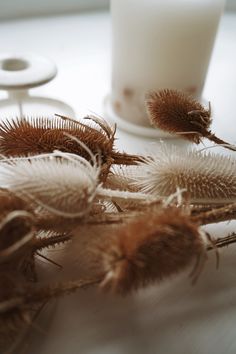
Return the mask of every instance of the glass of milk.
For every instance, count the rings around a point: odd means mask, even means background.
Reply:
[[[200,100],[219,22],[224,6],[225,0],[111,0],[112,28],[112,90],[110,98],[110,107],[121,125],[127,129],[134,131],[135,127],[143,128],[150,127],[145,110],[145,93],[150,90],[156,90],[166,88],[178,89],[190,94]]]

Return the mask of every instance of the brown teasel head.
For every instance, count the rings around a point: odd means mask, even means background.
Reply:
[[[155,92],[151,92],[146,95],[146,105],[150,120],[153,125],[172,134],[179,134],[194,143],[199,144],[202,137],[207,137],[210,133],[209,129],[212,121],[210,108],[207,110],[196,100],[184,93],[176,90],[165,89]]]
[[[101,285],[103,289],[117,293],[126,294],[150,283],[160,281],[183,270],[191,264],[195,259],[199,261],[192,274],[196,278],[205,259],[206,251],[204,244],[204,238],[197,223],[192,222],[188,216],[182,211],[175,207],[169,207],[157,213],[152,213],[138,218],[124,226],[112,235],[110,244],[102,249],[100,246],[103,268],[105,275]]]
[[[86,123],[68,118],[59,116],[53,118],[43,117],[29,117],[17,118],[10,120],[6,120],[0,123],[0,153],[8,157],[24,156],[35,155],[45,153],[50,153],[56,150],[77,154],[89,160],[90,156],[84,148],[68,136],[68,134],[78,139],[90,149],[93,154],[99,154],[103,163],[107,163],[107,159],[112,156],[114,140],[114,131],[103,121],[100,122],[97,118],[92,116],[88,117]]]

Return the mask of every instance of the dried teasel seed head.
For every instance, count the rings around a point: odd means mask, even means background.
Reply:
[[[233,151],[236,151],[236,147],[219,138],[209,130],[212,121],[211,116],[211,107],[209,103],[209,109],[205,109],[200,103],[184,93],[174,90],[165,89],[147,94],[146,104],[151,123],[155,126],[172,134],[177,134],[194,143],[199,144],[202,138],[206,138],[213,142]]]
[[[152,200],[152,197],[142,193],[134,193],[126,191],[103,189],[99,183],[100,167],[97,162],[97,158],[91,152],[83,143],[78,141],[88,153],[93,161],[93,165],[83,158],[77,155],[57,151],[51,154],[45,154],[24,158],[15,158],[3,160],[0,166],[1,170],[0,181],[0,185],[10,190],[24,200],[32,204],[33,208],[41,208],[43,213],[48,212],[53,215],[60,217],[73,219],[82,217],[88,214],[92,207],[96,196],[98,200],[124,200],[128,199],[142,202]]]
[[[102,164],[101,175],[101,179],[105,180],[112,163],[121,164],[134,164],[139,160],[138,156],[121,153],[115,150],[114,146],[115,134],[116,129],[111,127],[101,118],[94,116],[89,116],[80,121],[74,120],[57,114],[54,118],[44,117],[26,117],[7,120],[0,123],[0,154],[10,157],[35,155],[45,153],[51,153],[55,150],[76,154],[90,161],[90,155],[77,143],[76,139],[82,141],[89,149],[94,154],[99,154]],[[70,136],[76,137],[74,141]]]
[[[69,134],[77,138],[87,145],[94,154],[98,152],[104,157],[111,154],[113,148],[114,136],[114,132],[110,127],[105,130],[105,127],[97,122],[85,120],[87,124],[58,116],[52,118],[46,117],[30,117],[16,118],[1,122],[0,127],[0,153],[4,155],[13,157],[18,156],[23,156],[34,155],[42,153],[49,153],[57,149],[64,152],[68,152],[77,154],[87,159],[91,158],[84,149],[74,141],[73,141],[63,133]]]
[[[177,188],[186,190],[190,198],[190,202],[194,203],[211,204],[216,204],[233,203],[236,199],[236,162],[235,158],[207,152],[201,152],[193,149],[186,151],[180,148],[174,146],[170,147],[163,145],[156,154],[149,157],[142,163],[140,163],[139,168],[133,178],[135,180],[134,184],[139,187],[142,192],[149,193],[163,197],[167,197],[176,192]]]
[[[79,156],[59,152],[52,154],[40,155],[30,158],[9,159],[1,164],[0,184],[4,186],[21,198],[31,204],[56,215],[70,218],[77,217],[81,217],[89,212],[92,203],[95,196],[98,182],[98,177],[100,170],[95,161],[93,166],[86,160]]]
[[[212,121],[210,115],[210,110],[206,110],[200,103],[180,91],[164,89],[157,92],[150,92],[147,96],[146,104],[150,119],[152,124],[157,127],[170,133],[181,133],[181,136],[199,145],[201,138],[205,136],[209,129]]]
[[[113,234],[109,244],[105,248],[100,247],[103,269],[105,275],[101,285],[102,289],[124,294],[154,282],[158,282],[183,270],[190,265],[196,258],[200,262],[193,272],[192,276],[197,277],[205,259],[206,250],[204,234],[199,229],[198,225],[190,221],[189,217],[183,213],[180,209],[172,207],[161,211],[160,213],[150,213],[142,217],[137,217],[135,220],[120,228]]]

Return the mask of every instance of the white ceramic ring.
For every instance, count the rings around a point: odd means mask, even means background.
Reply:
[[[8,53],[4,54],[0,54],[0,89],[5,90],[30,89],[30,88],[42,85],[50,81],[55,77],[57,73],[57,69],[55,64],[50,60],[46,58],[36,55],[30,54],[13,53],[11,54]]]

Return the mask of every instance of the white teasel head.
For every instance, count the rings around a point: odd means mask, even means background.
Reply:
[[[99,165],[96,161],[95,156],[92,156],[93,160],[93,165],[82,157],[68,153],[63,153],[58,151],[51,154],[46,154],[23,158],[15,158],[2,160],[0,164],[0,186],[10,190],[20,197],[35,205],[56,215],[71,218],[80,217],[88,213],[94,199],[98,185],[100,169]]]
[[[170,147],[163,144],[162,146],[158,146],[157,152],[146,158],[139,165],[132,177],[134,181],[132,183],[142,192],[162,197],[167,197],[176,192],[177,189],[186,190],[190,197],[190,202],[203,203],[227,203],[236,201],[236,159],[232,156],[225,156],[208,152],[202,152],[195,149],[184,150],[175,146]]]

